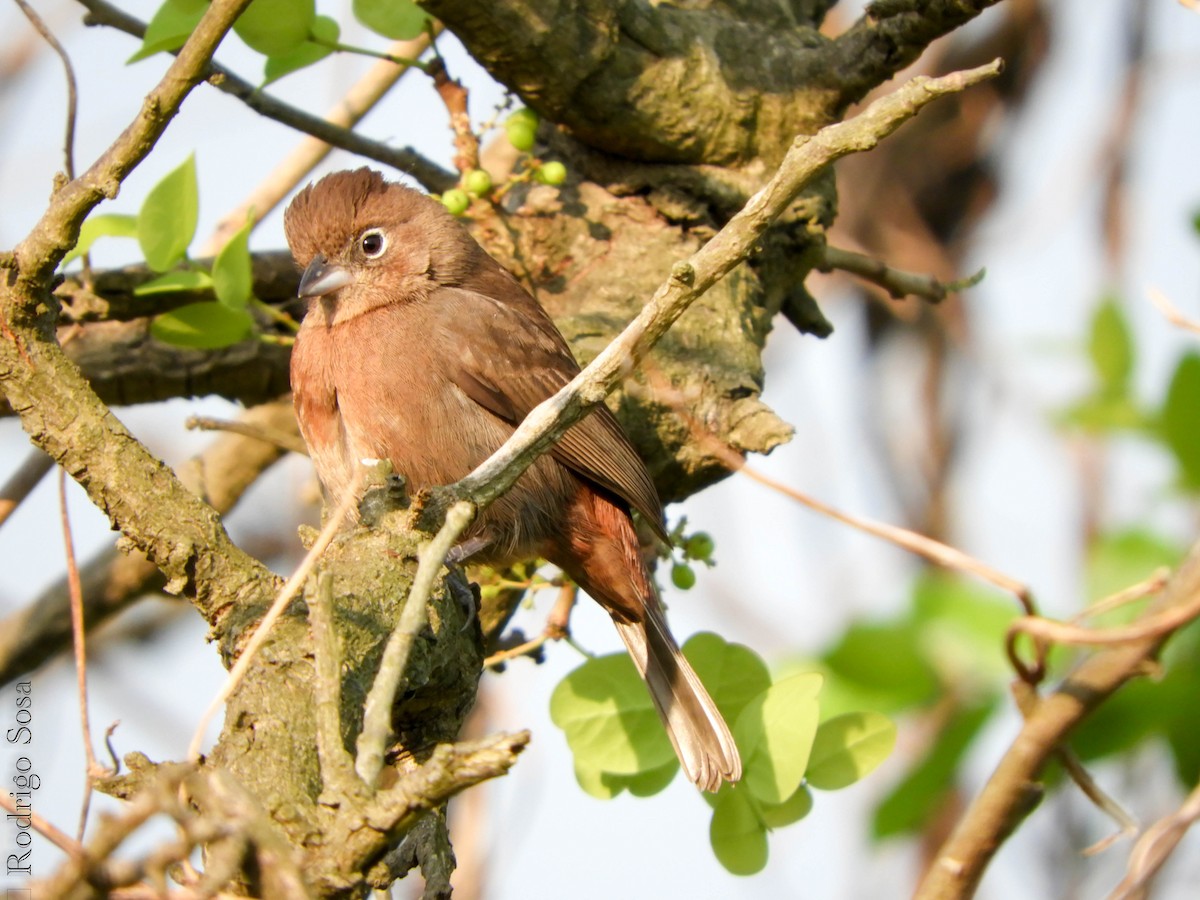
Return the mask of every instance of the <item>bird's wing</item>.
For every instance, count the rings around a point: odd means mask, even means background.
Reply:
[[[542,308],[514,281],[495,279],[487,283],[487,294],[460,288],[441,287],[428,299],[438,307],[449,377],[472,400],[515,428],[535,406],[565,386],[580,370],[565,341]],[[551,452],[558,461],[581,476],[621,498],[646,519],[665,541],[661,503],[646,469],[611,411],[601,403],[563,435]],[[463,339],[464,331],[471,335],[469,342]]]

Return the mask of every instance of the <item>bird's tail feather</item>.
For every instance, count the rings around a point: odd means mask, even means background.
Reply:
[[[618,631],[649,690],[651,697],[686,774],[700,789],[716,792],[724,781],[736,782],[741,776],[741,760],[728,726],[694,670],[684,657],[668,629],[658,604],[649,604],[644,621],[630,623],[613,618]]]

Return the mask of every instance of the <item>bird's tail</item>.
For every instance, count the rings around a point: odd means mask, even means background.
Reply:
[[[701,789],[712,792],[719,789],[723,781],[735,782],[740,779],[742,770],[740,756],[729,729],[720,712],[671,635],[659,604],[652,602],[647,605],[644,621],[622,621],[614,617],[616,627],[648,689],[654,704],[686,774]]]

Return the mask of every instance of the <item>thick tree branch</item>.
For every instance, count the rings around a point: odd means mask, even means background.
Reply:
[[[238,601],[271,594],[275,576],[230,541],[212,507],[198,499],[113,416],[54,340],[55,307],[47,290],[55,268],[77,239],[83,218],[105,197],[113,194],[125,176],[148,154],[193,87],[198,84],[215,47],[250,0],[214,0],[157,87],[146,97],[140,114],[86,173],[59,188],[34,230],[4,259],[5,277],[0,284],[0,385],[33,441],[77,479],[100,510],[168,575],[168,590],[188,592],[210,623]]]
[[[331,145],[392,167],[410,175],[430,191],[442,191],[452,186],[456,180],[455,176],[426,158],[410,147],[395,148],[363,136],[348,128],[344,128],[278,100],[211,60],[202,71],[201,78],[220,90],[236,98],[258,114],[321,140]],[[140,39],[145,34],[146,24],[102,0],[78,0],[90,12],[85,20],[89,24],[110,26]]]
[[[179,481],[222,514],[228,513],[256,479],[284,454],[278,446],[238,434],[228,434],[213,441],[205,450],[179,467]],[[70,645],[71,633],[66,584],[64,580],[52,586],[23,609],[0,621],[0,686],[32,670]],[[166,581],[156,565],[139,552],[119,553],[116,548],[107,548],[81,568],[85,622],[90,631],[146,594],[161,591]],[[241,420],[255,426],[297,433],[290,400],[257,406],[242,413]]]
[[[1127,681],[1147,673],[1148,667],[1156,658],[1171,634],[1158,631],[1153,636],[1140,638],[1093,655],[1080,665],[1056,690],[1032,704],[1021,729],[990,778],[937,855],[915,894],[921,900],[945,900],[972,896],[994,854],[1041,799],[1041,786],[1037,783],[1046,764],[1077,725]],[[1198,542],[1169,583],[1160,600],[1145,611],[1147,619],[1192,605],[1200,594],[1200,546]]]
[[[695,299],[748,257],[771,223],[787,208],[806,185],[834,161],[849,154],[870,149],[933,99],[995,76],[1002,69],[999,60],[988,65],[936,79],[917,78],[890,95],[876,101],[854,119],[824,128],[812,137],[798,137],[775,175],[717,235],[687,261],[679,262],[636,319],[568,385],[533,410],[503,447],[451,490],[454,495],[485,506],[508,489],[525,469],[593,405],[601,401],[629,372]]]

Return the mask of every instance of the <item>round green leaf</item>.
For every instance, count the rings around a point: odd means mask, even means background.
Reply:
[[[354,16],[365,26],[378,34],[393,40],[410,40],[420,35],[424,30],[429,19],[428,15],[411,0],[353,0],[352,8]]]
[[[1103,394],[1107,396],[1120,396],[1126,392],[1134,364],[1134,346],[1126,316],[1115,298],[1110,296],[1099,305],[1092,319],[1088,350]]]
[[[802,785],[793,795],[781,804],[760,804],[759,812],[763,822],[767,829],[776,829],[790,825],[806,817],[813,807],[813,799],[811,793],[806,786]]]
[[[162,51],[171,51],[182,47],[210,5],[208,0],[165,0],[148,23],[141,47],[126,63],[133,63]]]
[[[589,660],[569,674],[556,688],[551,698],[550,709],[552,721],[563,731],[579,767],[624,775],[632,775],[663,767],[676,758],[674,752],[654,708],[648,692],[627,654],[621,653]]]
[[[137,236],[137,218],[131,215],[111,213],[91,216],[83,222],[79,237],[74,248],[66,254],[61,264],[63,266],[87,253],[96,240],[102,237],[122,237],[129,238]]]
[[[700,632],[687,639],[682,651],[699,676],[702,682],[728,722],[734,722],[748,703],[756,696],[771,686],[771,675],[766,663],[752,650],[744,645],[727,642],[719,635],[709,632]]]
[[[156,272],[165,272],[183,259],[194,235],[198,220],[198,193],[194,154],[182,164],[163,178],[150,192],[143,203],[137,218],[137,237],[148,266]]]
[[[871,712],[856,712],[839,716],[822,723],[816,732],[804,777],[811,787],[823,790],[836,790],[854,783],[873,771],[891,752],[895,744],[897,731],[894,723],[882,714]]]
[[[232,30],[252,49],[268,57],[285,54],[295,50],[308,39],[315,17],[315,0],[254,0],[234,23]]]
[[[753,699],[740,714],[733,728],[733,734],[743,758],[743,784],[760,802],[777,804],[782,803],[796,791],[804,776],[819,718],[817,697],[823,678],[817,673],[801,673],[776,683]]]
[[[133,290],[135,296],[202,292],[211,290],[213,285],[211,276],[206,272],[198,270],[185,270],[167,273],[143,283]]]
[[[710,840],[716,859],[731,873],[739,875],[753,875],[765,867],[768,856],[767,836],[765,827],[753,808],[744,790],[727,789],[722,791],[715,804],[710,825]]]
[[[248,242],[249,235],[253,222],[248,220],[245,225],[234,234],[220,251],[213,262],[212,271],[213,288],[219,302],[232,309],[244,309],[250,300],[252,292],[252,270]]]
[[[151,325],[151,335],[157,340],[178,346],[199,349],[217,349],[237,343],[250,337],[253,331],[253,318],[244,310],[236,310],[215,302],[203,302],[188,305],[156,317]]]
[[[263,87],[287,75],[320,61],[333,52],[332,48],[326,44],[338,42],[340,35],[340,27],[337,21],[327,16],[319,15],[313,21],[310,31],[310,36],[320,39],[323,43],[307,40],[289,51],[268,56],[264,65],[264,78]]]

